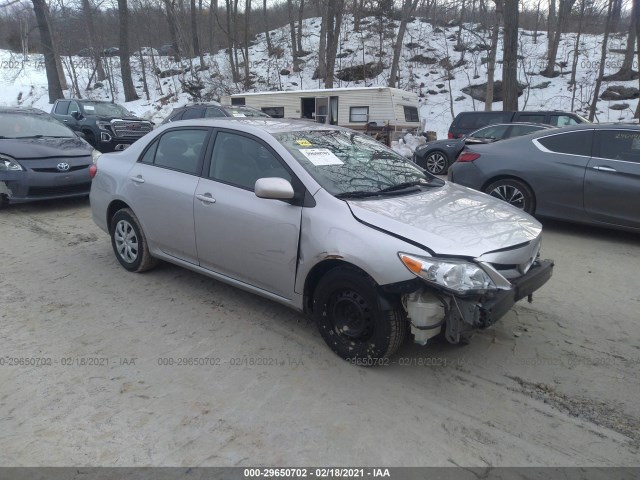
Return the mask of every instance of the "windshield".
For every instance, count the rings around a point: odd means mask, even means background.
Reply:
[[[129,117],[133,115],[123,107],[117,104],[110,103],[94,102],[83,102],[82,104],[85,114],[90,115],[94,115],[112,117]]]
[[[416,165],[370,137],[352,132],[336,130],[310,130],[274,134],[275,138],[283,145],[323,188],[332,194],[338,196],[358,195],[371,196],[391,191],[399,193],[404,189],[419,190],[419,186],[442,186],[443,181],[426,173]]]
[[[6,113],[0,114],[0,138],[23,138],[46,137],[53,137],[70,138],[75,136],[71,130],[52,117],[46,114],[30,114],[17,112],[15,113]]]

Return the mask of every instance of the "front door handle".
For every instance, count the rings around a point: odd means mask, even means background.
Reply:
[[[216,202],[216,200],[212,197],[210,193],[206,193],[202,195],[198,194],[196,196],[197,199],[203,202],[208,204],[212,204]]]
[[[134,177],[135,176],[130,177],[131,180],[136,183],[141,184],[145,182],[145,180],[139,175]]]
[[[605,166],[594,166],[593,168],[599,171],[612,172],[617,172],[617,170],[613,168]]]

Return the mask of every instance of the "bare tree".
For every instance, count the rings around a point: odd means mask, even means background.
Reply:
[[[293,10],[293,0],[287,0],[287,6],[289,26],[291,42],[291,48],[293,60],[295,60],[297,56],[297,45],[295,28],[295,24]]]
[[[271,43],[268,19],[267,0],[263,0],[263,13],[264,29],[266,40],[268,54],[269,56],[273,53],[273,48]]]
[[[402,52],[404,37],[408,23],[416,9],[419,2],[419,0],[402,0],[402,7],[400,23],[394,46],[393,58],[390,73],[389,86],[394,88],[397,84],[398,69],[400,56]]]
[[[82,0],[82,8],[87,28],[87,36],[92,56],[95,64],[97,79],[99,82],[106,78],[105,72],[102,63],[101,50],[102,50],[96,42],[95,35],[95,28],[92,8],[89,0]]]
[[[633,71],[632,67],[633,63],[634,53],[636,45],[636,39],[638,0],[632,1],[631,22],[627,39],[624,58],[619,71],[606,77],[605,80],[628,81],[633,80],[638,73]],[[612,25],[615,19],[615,15],[612,21]],[[612,31],[614,31],[612,26]]]
[[[215,41],[216,40],[215,35],[216,30],[214,26],[214,19],[217,14],[218,6],[218,0],[211,0],[209,6],[208,21],[209,43],[209,50],[212,55],[216,52],[217,48]],[[266,17],[266,10],[265,15]]]
[[[487,81],[485,99],[485,111],[491,111],[494,95],[494,86],[495,66],[496,60],[500,26],[501,22],[503,9],[502,0],[494,0],[495,4],[495,21],[493,25],[491,36],[491,41],[487,64]]]
[[[163,0],[165,6],[166,12],[167,22],[169,27],[169,31],[174,51],[174,55],[176,59],[176,61],[180,61],[180,51],[178,29],[177,17],[175,7],[175,0]]]
[[[131,71],[130,60],[129,35],[129,16],[127,0],[118,0],[118,11],[120,27],[119,34],[119,52],[122,81],[126,102],[139,99],[133,83]]]
[[[555,66],[561,35],[565,31],[570,15],[571,11],[576,0],[560,0],[557,19],[553,34],[549,33],[549,43],[546,68],[541,74],[547,77],[552,77],[556,75],[555,70]],[[551,25],[552,19],[551,10],[550,9],[549,22]],[[552,0],[553,4],[556,0]]]
[[[251,86],[250,66],[249,57],[249,49],[248,51],[249,43],[250,24],[251,6],[251,0],[245,0],[245,21],[243,53],[244,59],[244,84],[245,90],[248,90]]]
[[[304,9],[305,4],[304,0],[299,0],[298,17],[298,25],[296,38],[298,55],[302,55],[303,50],[302,45],[302,34],[303,28],[302,28]]]
[[[47,77],[49,98],[49,103],[53,104],[56,100],[64,97],[57,67],[48,17],[48,7],[45,0],[32,0],[34,11],[38,25],[40,36],[41,49],[44,56],[45,68]]]
[[[198,35],[198,12],[196,8],[196,0],[191,0],[190,3],[191,33],[192,35],[192,45],[193,51],[195,56],[199,57],[200,65],[200,69],[203,70],[205,69],[205,65],[200,46]],[[201,0],[200,1],[201,6]]]
[[[519,14],[518,6],[519,0],[504,0],[504,23],[502,81],[503,95],[503,111],[518,110],[518,99],[517,62]]]
[[[335,63],[339,41],[339,35],[343,18],[344,0],[328,0],[327,5],[327,27],[326,31],[327,35],[326,46],[326,65],[325,88],[333,88]]]
[[[600,92],[601,84],[603,79],[606,60],[608,40],[611,29],[612,15],[613,4],[614,0],[608,0],[607,15],[605,25],[605,29],[603,37],[599,70],[594,89],[592,101],[590,106],[588,120],[594,121],[597,108],[597,103]]]
[[[571,111],[574,111],[574,109],[577,86],[576,78],[582,32],[585,8],[586,8],[586,0],[580,0],[580,13],[577,34],[575,39],[572,64],[571,77],[569,82],[572,92]]]

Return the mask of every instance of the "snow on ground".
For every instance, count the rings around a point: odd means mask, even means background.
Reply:
[[[450,77],[444,65],[448,57],[451,64],[457,64],[463,53],[454,51],[459,26],[435,27],[419,18],[409,24],[404,41],[405,47],[400,65],[400,87],[420,94],[420,112],[425,130],[434,130],[439,138],[444,138],[452,119],[458,112],[484,109],[484,104],[463,93],[461,88],[486,81],[486,65],[481,62],[488,52],[472,48],[488,42],[489,32],[481,31],[473,24],[465,24],[461,32],[463,42],[468,48],[464,53],[464,64],[450,70]],[[602,36],[583,35],[580,44],[575,93],[569,87],[570,67],[565,67],[561,76],[551,79],[536,74],[545,67],[546,33],[540,33],[535,44],[531,32],[520,30],[519,81],[528,85],[518,102],[520,110],[553,109],[574,111],[585,115],[592,95],[600,57]],[[271,31],[272,44],[283,49],[282,57],[268,56],[264,32],[258,35],[249,50],[249,63],[254,81],[252,91],[283,90],[322,88],[320,81],[312,78],[318,63],[317,58],[320,18],[304,20],[303,49],[309,53],[301,58],[300,71],[295,72],[291,60],[287,27]],[[20,55],[7,51],[0,51],[0,104],[33,106],[49,112],[46,77],[42,55],[31,55],[25,63]],[[149,99],[143,94],[139,60],[133,57],[134,82],[142,99],[124,105],[139,116],[159,122],[174,108],[192,100],[181,88],[180,79],[191,79],[191,73],[160,78],[148,69]],[[354,32],[351,18],[347,16],[344,20],[335,70],[377,61],[380,53],[378,19],[368,18],[362,32]],[[223,50],[205,58],[211,69],[199,75],[210,98],[217,98],[225,94],[243,92],[243,84],[232,82],[227,54]],[[89,59],[72,57],[83,96],[98,99],[111,99],[112,94],[107,82],[100,88],[84,91],[92,70]],[[631,121],[638,99],[623,101],[630,106],[622,111],[608,108],[617,102],[599,101],[597,119],[601,122]],[[384,85],[388,84],[389,68],[384,69],[379,75],[366,81],[335,81],[334,87],[350,87]],[[571,64],[576,34],[563,35],[558,54],[558,62],[565,61]],[[118,58],[108,58],[115,73],[114,98],[123,104],[124,96],[119,79]],[[604,73],[616,73],[622,61],[623,54],[609,53]],[[390,67],[393,35],[386,32],[383,39],[383,62]],[[610,41],[610,48],[624,48],[626,35],[614,35]],[[637,81],[627,82],[603,82],[601,93],[610,85],[639,86]],[[158,61],[162,70],[180,66],[161,56]],[[412,59],[417,55],[432,58],[434,63],[426,65]],[[495,79],[501,79],[501,65],[497,64]],[[492,109],[501,110],[502,102],[495,102]],[[167,101],[160,101],[170,93],[175,94]],[[546,88],[535,88],[546,82],[550,82]],[[282,74],[283,69],[290,70],[290,74]],[[187,59],[182,66],[190,65]],[[636,59],[633,68],[638,69]],[[499,44],[498,61],[501,56]],[[65,58],[67,66],[71,59]]]

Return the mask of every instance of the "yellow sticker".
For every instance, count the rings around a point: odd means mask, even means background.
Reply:
[[[307,147],[312,146],[312,143],[305,139],[300,139],[302,140],[297,140],[296,143],[301,146]]]

